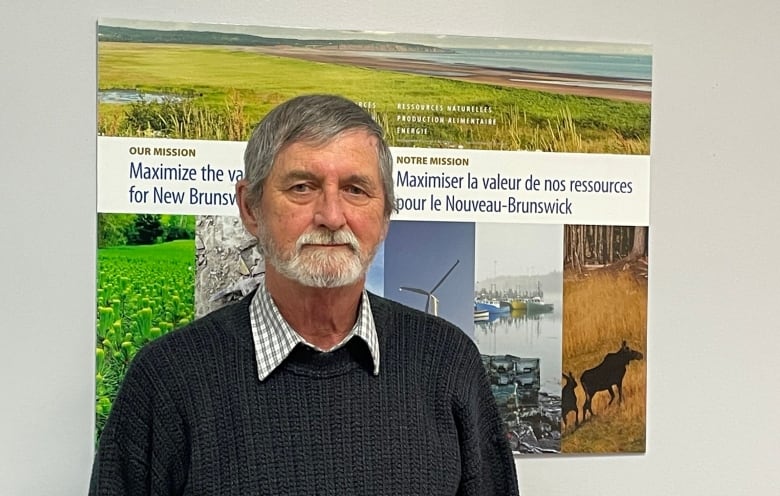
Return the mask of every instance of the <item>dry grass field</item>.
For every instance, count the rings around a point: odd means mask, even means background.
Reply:
[[[565,272],[563,304],[563,370],[572,372],[579,384],[582,372],[600,364],[606,354],[618,351],[623,341],[632,349],[645,355],[644,359],[629,361],[623,383],[623,403],[619,403],[617,398],[608,406],[610,395],[606,390],[595,394],[592,403],[593,416],[583,422],[582,411],[585,395],[581,384],[575,390],[580,420],[579,427],[575,426],[574,412],[568,414],[568,423],[563,431],[562,452],[578,453],[627,452],[643,452],[645,447],[646,403],[646,335],[647,307],[647,279],[637,278],[631,271],[599,270],[579,278]]]

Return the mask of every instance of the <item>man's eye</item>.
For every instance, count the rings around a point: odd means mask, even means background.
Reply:
[[[366,191],[361,188],[357,186],[351,185],[352,186],[347,186],[345,189],[346,192],[352,195],[362,195],[367,194],[364,192]]]
[[[290,190],[294,192],[303,193],[310,191],[311,189],[308,184],[304,183],[299,183],[301,184],[296,184],[291,187]]]

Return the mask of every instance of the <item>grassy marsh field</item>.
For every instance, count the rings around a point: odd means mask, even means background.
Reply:
[[[314,62],[259,53],[238,47],[100,42],[98,48],[99,90],[124,89],[179,95],[183,100],[158,103],[116,104],[100,103],[98,128],[101,134],[116,136],[160,136],[180,138],[245,140],[254,124],[275,105],[295,95],[317,92],[339,93],[356,101],[372,102],[377,119],[384,125],[392,146],[413,146],[408,137],[397,134],[397,115],[410,113],[395,109],[398,102],[490,106],[491,113],[477,116],[495,119],[494,125],[441,123],[426,125],[430,132],[419,145],[426,146],[603,153],[648,154],[650,137],[650,104],[628,102],[474,83],[331,63]]]

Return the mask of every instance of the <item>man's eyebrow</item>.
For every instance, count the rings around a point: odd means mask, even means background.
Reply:
[[[373,189],[377,187],[376,183],[370,176],[359,174],[353,174],[348,176],[344,182],[348,184],[353,184],[361,187],[365,189],[369,190]]]
[[[292,181],[303,180],[313,180],[318,179],[316,175],[309,171],[300,169],[298,170],[292,170],[287,172],[281,177],[282,181],[288,182]]]

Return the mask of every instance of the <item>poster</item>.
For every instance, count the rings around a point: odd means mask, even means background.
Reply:
[[[514,451],[519,454],[644,452],[645,414],[651,91],[651,54],[649,46],[539,40],[139,21],[104,19],[98,25],[98,247],[96,416],[98,436],[129,361],[143,344],[249,292],[263,261],[238,219],[233,184],[242,177],[244,143],[255,124],[276,104],[304,93],[339,93],[359,103],[384,127],[393,153],[397,201],[388,236],[367,276],[368,290],[451,320],[477,343]]]

